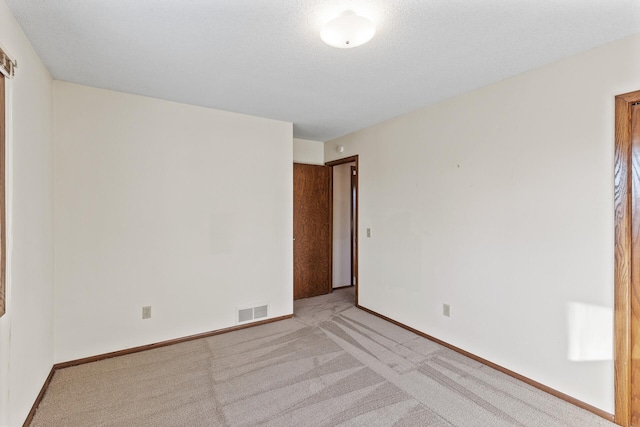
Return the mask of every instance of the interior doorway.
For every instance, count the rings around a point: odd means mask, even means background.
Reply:
[[[351,286],[355,287],[355,304],[358,304],[358,224],[358,155],[326,163],[331,169],[331,217],[330,221],[332,240],[331,250],[332,274],[332,290]]]
[[[614,232],[615,236],[614,265],[615,294],[614,299],[614,320],[615,422],[623,427],[640,426],[640,91],[620,95],[615,98],[615,150],[614,173]]]
[[[332,228],[332,289],[346,287],[355,285],[355,278],[353,274],[353,256],[356,243],[354,237],[354,208],[356,200],[354,186],[355,162],[332,166],[333,180],[332,204],[333,209]]]

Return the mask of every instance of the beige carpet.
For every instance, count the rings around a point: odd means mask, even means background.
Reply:
[[[353,287],[325,296],[298,301],[295,305],[295,318],[208,338],[60,370],[55,375],[31,426],[327,426],[495,426],[614,426],[607,421],[360,310],[353,306]]]

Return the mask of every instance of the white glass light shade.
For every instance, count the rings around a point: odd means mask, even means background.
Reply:
[[[320,33],[321,39],[326,43],[331,46],[339,48],[351,48],[359,46],[371,40],[375,33],[375,27],[372,21],[364,17],[358,15],[353,12],[349,11],[342,14],[342,15],[328,22],[322,29]]]

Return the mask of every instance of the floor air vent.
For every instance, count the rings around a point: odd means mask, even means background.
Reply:
[[[244,308],[239,308],[237,312],[238,315],[237,320],[238,323],[243,323],[268,317],[268,304],[259,305],[259,306]]]
[[[238,310],[238,322],[240,323],[248,321],[253,320],[253,308],[249,308],[245,309],[242,309]]]
[[[268,306],[266,305],[261,305],[263,306],[254,307],[254,319],[264,318],[267,317],[268,313]]]

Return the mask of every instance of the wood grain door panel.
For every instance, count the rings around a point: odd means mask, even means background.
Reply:
[[[632,124],[631,147],[631,155],[632,169],[631,173],[632,203],[631,232],[632,247],[631,264],[631,286],[630,295],[631,303],[630,330],[631,356],[630,367],[631,379],[630,402],[630,426],[640,426],[640,253],[638,249],[640,245],[640,105],[634,105],[631,109]]]
[[[294,299],[305,298],[329,293],[331,289],[331,248],[330,219],[330,167],[302,164],[294,164],[294,210],[293,214],[294,226]]]

